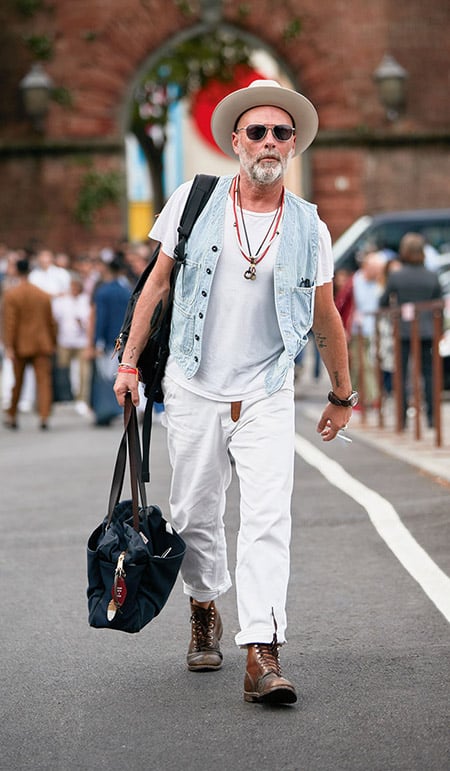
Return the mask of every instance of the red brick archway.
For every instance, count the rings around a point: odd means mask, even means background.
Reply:
[[[334,0],[283,0],[275,5],[267,0],[252,0],[244,5],[238,0],[222,2],[222,23],[233,26],[271,50],[295,83],[316,105],[320,118],[320,133],[310,152],[311,182],[309,193],[336,237],[358,214],[382,209],[445,205],[444,194],[450,174],[448,74],[450,56],[447,41],[450,12],[447,0],[434,0],[424,18],[422,0],[399,0],[395,3],[371,4],[350,0],[337,9]],[[123,140],[132,88],[144,65],[175,35],[190,34],[203,23],[194,0],[189,3],[194,12],[186,16],[177,0],[108,0],[58,0],[29,15],[18,13],[19,4],[2,4],[0,11],[0,74],[3,90],[0,106],[0,239],[16,247],[34,238],[57,248],[76,249],[117,240],[124,235],[124,217],[119,206],[103,208],[90,231],[76,224],[73,215],[81,180],[88,167],[101,172],[123,168]],[[53,56],[45,66],[57,86],[66,90],[71,99],[72,107],[52,103],[44,135],[36,136],[20,111],[17,95],[19,82],[33,61],[22,40],[33,37],[52,40]],[[385,52],[391,52],[409,73],[407,110],[395,124],[389,124],[378,101],[372,74]]]

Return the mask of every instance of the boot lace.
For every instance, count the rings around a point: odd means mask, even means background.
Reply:
[[[215,607],[212,603],[209,608],[202,608],[198,606],[193,606],[191,617],[193,644],[197,650],[214,649],[214,634],[216,622]]]
[[[267,672],[274,672],[276,675],[281,676],[281,667],[279,657],[279,648],[275,635],[273,641],[270,643],[261,643],[255,644],[255,650],[261,667]]]

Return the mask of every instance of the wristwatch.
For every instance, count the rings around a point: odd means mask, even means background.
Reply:
[[[337,406],[348,407],[354,407],[358,404],[359,398],[358,392],[354,391],[345,399],[341,399],[336,396],[332,390],[328,394],[328,400],[333,404]]]

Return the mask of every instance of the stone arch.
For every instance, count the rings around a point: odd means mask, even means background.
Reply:
[[[131,112],[133,108],[134,92],[147,71],[157,63],[167,50],[177,46],[181,42],[203,34],[208,34],[208,26],[202,23],[197,23],[176,33],[148,54],[140,64],[129,80],[120,109],[119,118],[120,134],[124,139],[129,129]],[[287,85],[297,90],[301,90],[298,79],[286,61],[282,60],[267,41],[245,30],[229,24],[220,24],[221,29],[243,40],[256,53],[265,55],[268,61],[272,62],[273,74],[265,73],[268,77],[280,78]],[[309,191],[310,170],[308,160],[308,152],[291,162],[291,169],[288,181],[289,187],[299,194],[307,195]],[[216,151],[215,158],[209,157],[206,161],[208,168],[196,167],[196,163],[192,164],[191,176],[198,171],[206,171],[212,173],[221,173],[221,168]],[[197,148],[200,152],[197,156],[200,165],[208,154],[206,146],[200,148],[197,142]],[[231,169],[235,164],[228,162]]]
[[[448,45],[446,39],[449,15],[449,0],[435,0],[425,18],[419,0],[401,0],[368,8],[358,0],[349,0],[337,8],[331,0],[320,3],[285,0],[275,5],[269,0],[144,0],[96,2],[73,2],[62,0],[57,3],[0,3],[0,42],[3,54],[0,64],[3,97],[0,107],[0,171],[2,179],[0,198],[0,239],[17,248],[34,241],[77,252],[92,245],[116,243],[122,237],[124,221],[116,204],[103,208],[89,231],[74,219],[80,188],[88,164],[101,175],[123,170],[123,120],[132,81],[150,56],[173,37],[173,33],[188,35],[206,25],[208,14],[216,12],[216,23],[229,24],[272,51],[295,86],[313,101],[320,116],[320,131],[307,157],[305,195],[316,203],[334,239],[361,214],[397,208],[442,207],[449,171]],[[43,134],[37,137],[19,102],[19,84],[32,65],[34,55],[23,40],[52,40],[52,57],[44,67],[59,89],[67,92],[73,107],[52,101]],[[409,74],[405,109],[396,122],[388,123],[372,75],[385,53],[391,53]],[[36,9],[26,15],[18,9],[26,6]]]
[[[170,47],[187,39],[195,37],[200,34],[207,34],[209,27],[203,23],[196,23],[175,33],[161,41],[158,45],[151,50],[138,65],[129,79],[121,105],[119,122],[123,132],[126,127],[127,116],[131,107],[133,92],[146,70],[154,64],[161,56],[162,52]],[[219,24],[222,29],[238,36],[248,43],[251,48],[264,50],[274,61],[278,61],[280,68],[295,89],[301,90],[301,83],[297,75],[294,71],[288,58],[280,58],[279,54],[267,40],[242,27],[226,23]]]

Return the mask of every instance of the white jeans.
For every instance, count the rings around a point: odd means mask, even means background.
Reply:
[[[237,645],[259,642],[271,642],[276,627],[278,643],[285,643],[287,586],[289,577],[289,551],[291,528],[290,510],[293,482],[294,450],[294,406],[293,391],[287,388],[263,399],[243,401],[239,421],[231,421],[230,403],[210,400],[185,390],[166,376],[164,383],[164,399],[168,432],[169,455],[173,471],[170,500],[172,518],[174,526],[186,542],[187,548],[181,571],[185,593],[199,601],[214,600],[230,588],[231,582],[228,566],[224,522],[226,492],[231,480],[230,450],[233,456],[240,485],[240,527],[237,544],[236,587],[240,631],[235,638]]]

